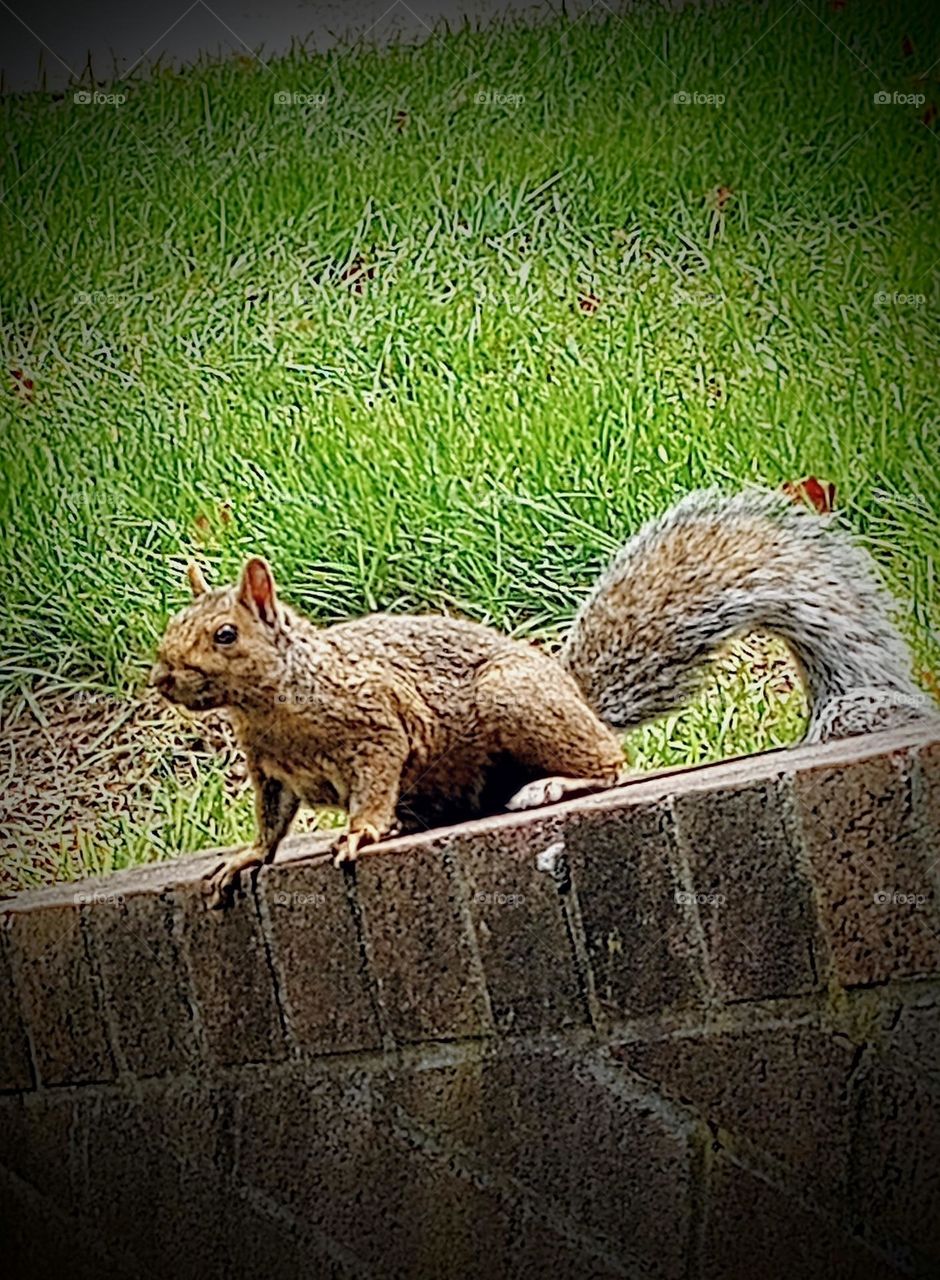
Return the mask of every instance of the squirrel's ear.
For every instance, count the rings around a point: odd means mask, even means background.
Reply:
[[[250,609],[265,623],[272,624],[276,616],[276,599],[275,586],[272,572],[266,561],[258,557],[248,560],[243,569],[238,590],[238,600]]]
[[[198,565],[192,560],[187,567],[187,576],[192,592],[194,598],[206,593],[208,589],[208,585],[202,572]]]

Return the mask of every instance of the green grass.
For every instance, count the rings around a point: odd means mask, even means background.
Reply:
[[[0,160],[0,314],[6,371],[0,393],[3,597],[0,697],[9,711],[43,673],[129,691],[138,685],[167,615],[185,600],[181,567],[195,553],[216,581],[230,578],[249,551],[271,558],[289,599],[324,624],[368,610],[449,609],[525,635],[557,633],[605,558],[639,522],[698,484],[780,483],[812,472],[837,482],[840,506],[883,565],[922,665],[938,662],[938,588],[933,565],[940,509],[936,201],[940,137],[921,117],[939,93],[938,38],[926,1],[899,17],[874,6],[745,5],[553,24],[536,30],[463,31],[383,52],[359,48],[257,64],[242,58],[122,86],[123,106],[27,96],[0,103],[7,146]],[[801,707],[729,673],[691,711],[634,737],[638,761],[650,765],[775,745],[799,732]],[[215,778],[167,799],[181,848],[223,830]],[[925,95],[925,104],[875,104],[876,92]],[[723,105],[674,103],[678,92],[725,95]],[[315,96],[309,103],[276,103],[279,91]],[[520,95],[520,102],[476,101],[479,95]]]

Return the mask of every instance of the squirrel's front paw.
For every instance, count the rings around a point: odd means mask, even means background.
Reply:
[[[242,872],[246,873],[245,879],[253,886],[264,858],[250,846],[236,852],[203,879],[203,891],[208,909],[223,910],[232,905],[236,892],[246,887],[242,879]]]
[[[382,833],[374,826],[370,824],[362,824],[342,835],[334,844],[332,848],[334,865],[338,867],[355,861],[358,855],[359,849],[367,845],[377,843],[382,837]]]

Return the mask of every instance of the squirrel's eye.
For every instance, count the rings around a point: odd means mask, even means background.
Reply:
[[[231,624],[224,624],[214,633],[214,643],[224,646],[233,644],[236,641],[238,634],[237,628]]]

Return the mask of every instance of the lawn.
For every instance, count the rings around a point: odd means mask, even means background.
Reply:
[[[352,48],[259,61],[245,56],[86,91],[4,98],[0,275],[3,624],[0,705],[10,743],[0,766],[18,781],[18,833],[6,845],[15,883],[81,873],[243,837],[250,823],[247,796],[228,796],[213,751],[173,712],[198,767],[179,769],[179,743],[146,751],[146,785],[124,809],[30,804],[62,784],[22,735],[54,734],[84,699],[83,742],[105,750],[109,725],[130,714],[167,614],[185,602],[183,566],[194,555],[214,582],[230,579],[250,551],[270,557],[288,599],[324,624],[374,609],[453,611],[526,636],[556,636],[604,560],[636,525],[697,485],[780,484],[811,472],[837,484],[837,507],[882,564],[927,683],[940,658],[940,589],[933,566],[940,525],[937,286],[940,41],[929,2],[895,15],[886,6],[735,3],[677,14],[642,7],[620,20],[600,5],[585,18],[528,29],[440,32],[418,47]],[[631,736],[639,768],[769,747],[798,737],[804,710],[779,659],[760,650],[756,663],[726,662],[691,709]]]

